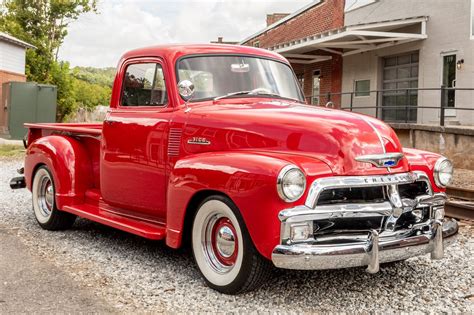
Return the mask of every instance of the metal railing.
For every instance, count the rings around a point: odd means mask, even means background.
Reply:
[[[416,122],[417,118],[417,111],[420,109],[425,110],[440,111],[439,118],[439,126],[445,126],[446,120],[446,110],[474,111],[474,97],[471,97],[470,102],[471,107],[467,107],[449,106],[450,100],[454,100],[458,95],[457,91],[469,91],[474,92],[474,88],[454,88],[442,86],[437,88],[409,88],[395,89],[373,90],[361,92],[332,92],[316,95],[305,96],[308,104],[314,104],[317,100],[321,106],[340,107],[340,109],[352,111],[357,110],[375,110],[375,117],[392,122]],[[431,105],[431,106],[418,105],[418,95],[424,91],[440,91],[438,96],[439,102],[438,106]],[[396,113],[401,111],[405,113],[403,118],[394,120],[384,119],[390,111]],[[391,105],[390,103],[385,101],[384,97],[404,97],[404,101],[395,105]],[[363,97],[372,98],[375,93],[375,105],[366,104],[368,105],[354,105],[356,99],[359,104],[364,102]],[[349,98],[348,105],[344,105],[343,98]],[[451,101],[452,105],[454,105],[454,101]]]

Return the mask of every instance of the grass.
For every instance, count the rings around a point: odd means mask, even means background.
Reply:
[[[24,156],[25,149],[21,146],[17,145],[5,144],[4,145],[0,145],[0,157],[21,157],[23,154]]]

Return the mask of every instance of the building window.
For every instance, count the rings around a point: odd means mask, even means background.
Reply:
[[[370,80],[356,80],[355,83],[355,96],[357,97],[361,97],[370,96]]]
[[[321,71],[319,70],[315,70],[313,73],[313,82],[312,91],[312,104],[315,105],[320,105],[320,89]]]
[[[456,54],[448,55],[443,56],[443,64],[442,83],[445,87],[450,88],[455,88],[456,82]],[[444,100],[445,106],[450,107],[455,107],[455,90],[448,90],[446,94],[446,99]]]
[[[260,47],[260,43],[258,40],[254,42],[253,45],[254,47],[259,48]]]

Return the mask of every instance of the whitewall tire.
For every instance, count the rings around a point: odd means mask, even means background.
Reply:
[[[192,230],[192,249],[197,266],[207,284],[212,288],[226,294],[235,294],[251,290],[262,284],[271,274],[271,263],[258,253],[251,240],[242,218],[237,208],[228,198],[216,195],[206,198],[200,205],[194,218]]]
[[[33,208],[36,220],[41,227],[48,230],[61,230],[69,228],[73,225],[76,217],[75,215],[58,210],[56,206],[54,181],[51,173],[46,166],[40,166],[35,173],[32,184],[32,194]]]

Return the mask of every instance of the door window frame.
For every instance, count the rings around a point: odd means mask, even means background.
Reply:
[[[119,77],[121,81],[120,91],[120,95],[118,100],[118,104],[114,109],[129,111],[140,111],[144,110],[149,111],[158,111],[165,110],[170,108],[170,90],[168,74],[164,61],[158,57],[140,57],[138,58],[132,58],[125,61],[122,65],[120,70]],[[142,64],[145,63],[153,63],[161,65],[167,96],[167,103],[162,105],[124,106],[122,104],[122,100],[124,88],[124,77],[128,66],[135,64]],[[156,77],[156,71],[155,74]]]

